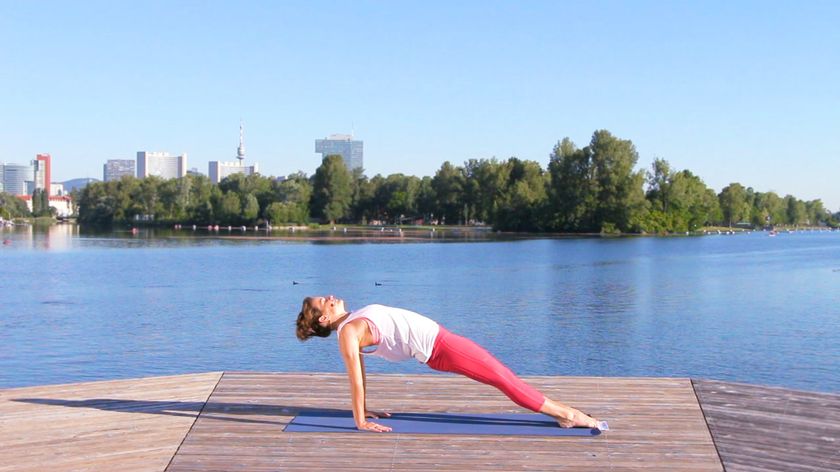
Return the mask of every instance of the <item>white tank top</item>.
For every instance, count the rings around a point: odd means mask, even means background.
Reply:
[[[439,325],[434,321],[420,314],[403,309],[373,304],[352,312],[338,328],[338,333],[348,322],[361,318],[366,318],[379,330],[380,340],[374,351],[362,353],[381,357],[390,361],[401,361],[413,358],[425,364],[431,356],[435,340],[439,330]]]

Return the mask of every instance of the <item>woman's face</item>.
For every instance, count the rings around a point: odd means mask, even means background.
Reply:
[[[333,295],[314,297],[313,298],[312,306],[321,310],[322,315],[319,319],[319,323],[323,326],[327,326],[340,316],[347,312],[345,311],[344,300],[338,298]]]

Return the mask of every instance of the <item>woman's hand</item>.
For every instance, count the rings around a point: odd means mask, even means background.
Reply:
[[[365,410],[365,418],[369,418],[368,417],[376,419],[383,417],[387,418],[391,416],[391,414],[387,412],[377,412],[373,411]]]
[[[358,429],[363,431],[380,432],[388,432],[392,431],[392,428],[375,423],[373,422],[365,421],[360,424],[356,424]]]

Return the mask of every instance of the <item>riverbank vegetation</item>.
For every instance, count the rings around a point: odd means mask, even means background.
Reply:
[[[773,192],[761,192],[734,182],[717,194],[689,170],[673,170],[667,160],[656,158],[648,170],[636,170],[638,155],[633,142],[615,137],[607,130],[598,130],[582,149],[567,138],[555,144],[546,170],[538,162],[518,159],[470,159],[460,167],[445,161],[433,176],[417,177],[400,174],[367,176],[361,171],[349,172],[340,156],[326,156],[311,178],[300,172],[283,179],[235,174],[214,185],[206,177],[191,175],[180,179],[164,180],[154,177],[93,183],[76,193],[79,222],[86,225],[145,224],[251,225],[266,223],[273,225],[306,224],[311,221],[369,224],[482,224],[504,231],[615,233],[664,233],[693,231],[707,225],[763,227],[785,225],[837,225],[838,215],[830,215],[820,200],[802,201],[789,194],[783,197]]]

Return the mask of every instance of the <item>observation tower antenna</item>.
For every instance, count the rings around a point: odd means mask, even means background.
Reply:
[[[240,120],[239,141],[239,145],[237,149],[237,158],[241,165],[245,158],[244,135],[243,124]]]

